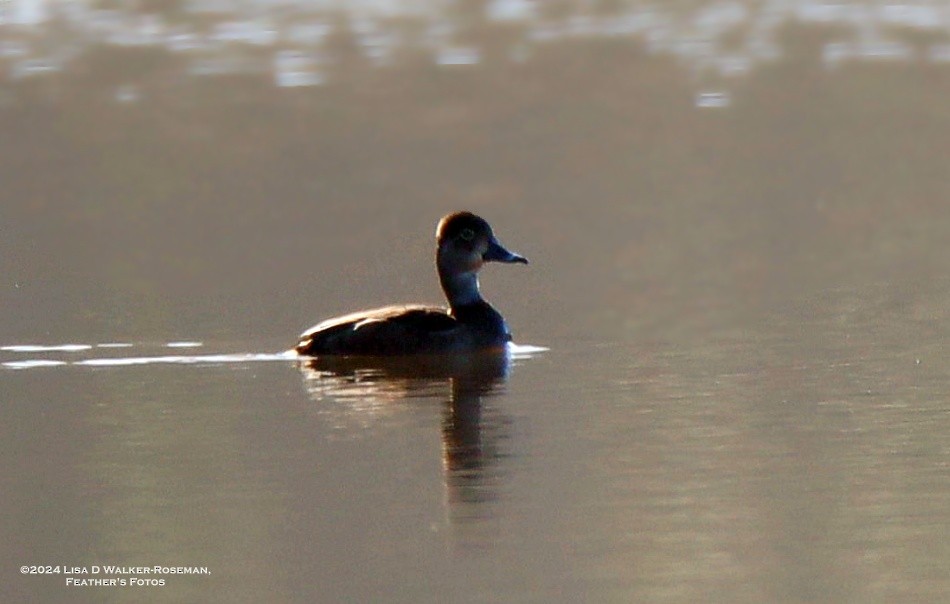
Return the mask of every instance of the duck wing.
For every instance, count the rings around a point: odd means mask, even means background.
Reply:
[[[442,308],[416,305],[399,305],[358,312],[326,320],[306,331],[300,336],[296,349],[298,353],[311,356],[330,354],[384,356],[431,351],[450,332],[458,327],[459,323]]]

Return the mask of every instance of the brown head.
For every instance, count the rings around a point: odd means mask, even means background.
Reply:
[[[451,305],[470,303],[480,299],[476,274],[485,262],[520,263],[528,264],[527,259],[506,249],[496,238],[488,222],[476,215],[466,211],[459,211],[441,218],[436,230],[437,246],[437,265],[440,279]]]
[[[476,215],[466,211],[459,211],[443,217],[438,224],[436,233],[440,271],[444,268],[454,272],[474,272],[480,269],[484,262],[493,261],[508,263],[528,263],[527,259],[506,249],[495,237],[488,222]]]

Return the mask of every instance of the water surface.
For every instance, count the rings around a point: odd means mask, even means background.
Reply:
[[[950,598],[950,362],[945,344],[950,316],[950,183],[946,171],[950,91],[942,16],[923,5],[689,3],[670,9],[564,3],[560,14],[517,2],[492,2],[481,9],[395,14],[346,12],[279,18],[178,8],[149,20],[131,11],[53,19],[31,2],[0,26],[7,77],[0,85],[2,200],[0,207],[0,552],[2,601],[419,602],[491,601],[722,602],[940,602]],[[382,304],[441,300],[432,264],[434,226],[441,215],[462,207],[483,214],[506,245],[532,259],[529,267],[487,266],[482,290],[504,314],[520,346],[511,356],[382,363],[302,363],[285,353],[301,330],[327,316]],[[210,576],[168,576],[164,587],[67,587],[63,575],[20,575],[20,565],[208,566]]]

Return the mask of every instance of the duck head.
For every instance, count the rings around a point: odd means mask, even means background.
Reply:
[[[498,241],[487,221],[476,215],[466,211],[459,211],[441,218],[436,230],[437,246],[437,267],[443,288],[452,306],[474,303],[481,300],[478,288],[477,273],[485,262],[519,263],[528,264],[528,260],[524,257],[508,250]]]

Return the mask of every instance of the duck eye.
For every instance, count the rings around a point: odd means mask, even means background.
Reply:
[[[464,228],[460,233],[460,238],[466,241],[473,241],[475,234],[473,230],[469,228]]]

